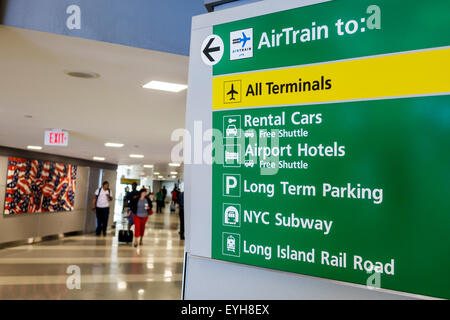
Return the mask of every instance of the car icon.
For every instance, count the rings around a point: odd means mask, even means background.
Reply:
[[[237,130],[236,126],[234,124],[230,124],[226,129],[226,136],[237,136],[238,133]]]
[[[252,138],[256,135],[255,134],[253,130],[247,130],[246,132],[245,130],[244,136],[247,138]]]
[[[252,159],[248,159],[244,161],[245,168],[246,167],[254,167],[255,164],[253,160]]]

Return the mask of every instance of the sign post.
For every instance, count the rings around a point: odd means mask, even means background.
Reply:
[[[355,1],[333,1],[214,26],[213,35],[223,40],[224,53],[213,66],[212,121],[215,132],[215,154],[212,177],[212,259],[227,261],[370,286],[375,274],[379,288],[450,299],[450,204],[448,200],[450,193],[450,47],[449,2],[441,0],[430,2],[414,1],[407,4],[399,0]]]

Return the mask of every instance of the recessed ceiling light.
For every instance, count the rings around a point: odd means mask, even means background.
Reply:
[[[97,161],[103,161],[106,159],[104,157],[100,157],[94,156],[93,159]]]
[[[176,179],[178,177],[176,176],[170,176],[174,179]]]
[[[120,148],[124,146],[124,144],[118,143],[114,143],[109,142],[105,143],[106,148],[107,147],[111,147]]]
[[[165,82],[157,81],[150,81],[150,82],[144,85],[143,84],[143,88],[153,89],[165,91],[174,92],[179,92],[186,89],[187,85],[178,84]]]
[[[177,163],[169,163],[168,165],[172,167],[180,167],[181,164]]]
[[[129,157],[134,158],[144,158],[144,155],[134,154],[130,154]]]
[[[152,168],[155,166],[151,165],[144,165],[144,168]]]
[[[43,148],[40,146],[34,146],[30,145],[26,147],[29,149],[34,150],[40,150]]]
[[[86,79],[99,78],[100,76],[99,74],[92,72],[71,71],[65,71],[66,74],[72,77],[74,77]]]
[[[160,179],[164,178],[162,177],[164,176],[159,176]]]
[[[171,172],[170,173],[170,174],[175,175],[179,174],[178,173],[173,171]]]
[[[154,172],[154,175],[159,175],[161,173],[158,172]]]

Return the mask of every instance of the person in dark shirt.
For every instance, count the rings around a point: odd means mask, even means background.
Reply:
[[[123,200],[123,207],[124,209],[128,207],[128,198],[130,191],[129,186],[128,185],[125,189],[125,193],[123,194],[125,194]]]
[[[180,229],[179,233],[180,235],[180,239],[183,240],[185,239],[184,231],[185,233],[184,224],[184,190],[183,192],[179,192],[178,198],[179,210]]]
[[[158,213],[162,213],[163,201],[163,193],[161,188],[157,193],[156,196],[157,208],[156,212]]]
[[[130,208],[131,204],[132,201],[139,198],[140,194],[140,193],[137,189],[137,183],[134,182],[132,185],[132,190],[128,193],[127,198],[127,207]],[[131,226],[134,224],[133,220],[132,215],[129,215],[128,218],[128,228],[129,232],[131,230]]]
[[[164,185],[162,189],[163,197],[163,201],[162,206],[164,209],[165,205],[165,201],[167,196],[167,190],[165,186]]]

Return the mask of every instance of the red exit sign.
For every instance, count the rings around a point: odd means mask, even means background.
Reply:
[[[69,136],[67,131],[59,130],[46,130],[45,133],[45,145],[56,146],[67,146],[68,142]]]

